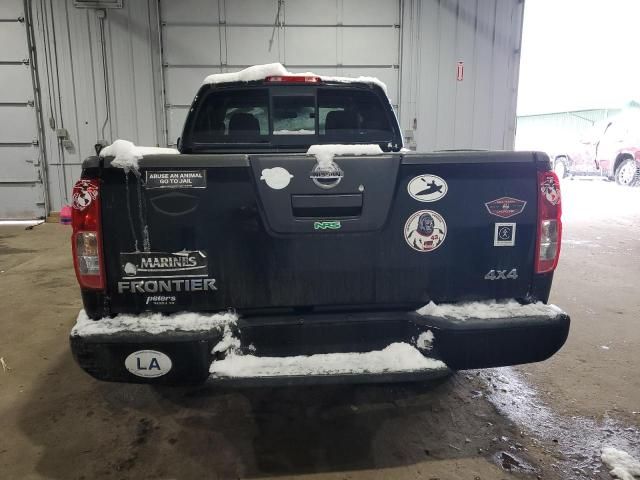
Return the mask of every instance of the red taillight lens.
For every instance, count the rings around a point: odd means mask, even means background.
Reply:
[[[73,232],[72,237],[72,247],[75,271],[79,283],[82,288],[100,290],[105,288],[103,264],[99,193],[99,184],[97,180],[82,179],[75,183],[73,190],[72,219]]]
[[[538,236],[536,246],[536,273],[545,273],[553,271],[557,266],[560,252],[562,228],[561,217],[561,199],[560,184],[557,175],[553,172],[545,171],[543,172],[538,172]]]
[[[320,77],[315,76],[293,75],[288,76],[269,76],[265,78],[265,82],[270,83],[320,83],[321,81]]]

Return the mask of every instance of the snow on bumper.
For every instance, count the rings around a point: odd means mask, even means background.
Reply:
[[[503,301],[502,306],[461,304],[456,306],[428,306],[416,312],[396,311],[273,316],[238,318],[233,314],[202,315],[189,313],[164,316],[159,314],[119,315],[113,319],[91,320],[81,313],[70,337],[72,350],[77,361],[92,376],[104,380],[131,382],[176,383],[237,380],[239,384],[271,382],[277,384],[354,382],[416,380],[443,375],[449,368],[455,370],[493,367],[535,362],[547,359],[561,348],[568,335],[570,318],[556,306],[523,306]],[[163,362],[171,368],[157,377],[147,378],[145,368],[163,366]],[[133,373],[131,365],[142,370]]]
[[[379,351],[318,354],[307,356],[273,357],[260,357],[253,355],[229,355],[223,360],[215,361],[211,364],[210,371],[214,379],[296,377],[317,377],[342,375],[346,376],[394,374],[404,374],[424,372],[448,372],[448,368],[442,361],[426,357],[414,347],[406,343],[394,343]]]

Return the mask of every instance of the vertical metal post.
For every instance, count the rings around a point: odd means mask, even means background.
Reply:
[[[44,214],[45,218],[50,214],[50,200],[48,176],[48,162],[46,152],[46,143],[44,129],[44,123],[42,113],[40,82],[37,67],[37,54],[35,44],[33,25],[33,17],[32,13],[31,0],[23,0],[25,20],[25,24],[29,54],[30,68],[34,98],[34,105],[36,116],[39,155],[40,159],[39,166],[39,175],[43,190]]]

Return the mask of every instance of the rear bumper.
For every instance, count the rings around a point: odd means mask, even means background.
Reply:
[[[241,342],[243,352],[262,357],[275,357],[350,352],[365,352],[381,350],[392,343],[401,342],[415,345],[419,334],[429,331],[433,333],[434,339],[429,350],[421,351],[428,357],[441,360],[451,369],[456,370],[496,367],[542,361],[556,353],[564,344],[569,333],[570,318],[565,312],[558,312],[553,316],[535,316],[488,319],[469,318],[462,320],[445,317],[421,316],[414,312],[390,312],[319,314],[300,316],[251,317],[240,319],[234,329],[234,334]],[[222,336],[220,329],[191,332],[169,332],[152,334],[143,332],[124,332],[83,336],[75,335],[70,338],[72,352],[77,362],[87,373],[100,380],[125,382],[179,384],[209,381],[230,384],[287,384],[310,383],[415,381],[445,375],[447,370],[371,374],[306,376],[275,378],[212,378],[209,374],[210,365],[217,359],[211,352]],[[155,378],[143,378],[130,373],[125,366],[125,359],[135,351],[150,350],[161,352],[171,359],[172,367],[168,374]]]

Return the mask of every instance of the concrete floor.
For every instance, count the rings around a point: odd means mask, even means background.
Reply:
[[[554,284],[552,300],[572,314],[572,330],[567,344],[557,356],[540,364],[478,372],[463,372],[438,383],[426,385],[349,386],[235,390],[187,389],[158,389],[142,386],[98,383],[73,364],[66,338],[81,304],[71,264],[68,227],[48,223],[27,231],[22,227],[0,227],[0,355],[6,367],[0,369],[0,479],[103,479],[156,478],[167,479],[216,478],[405,479],[610,478],[597,458],[603,445],[617,446],[640,458],[640,375],[638,371],[640,336],[640,189],[627,190],[602,182],[564,182],[565,232],[562,260]]]

